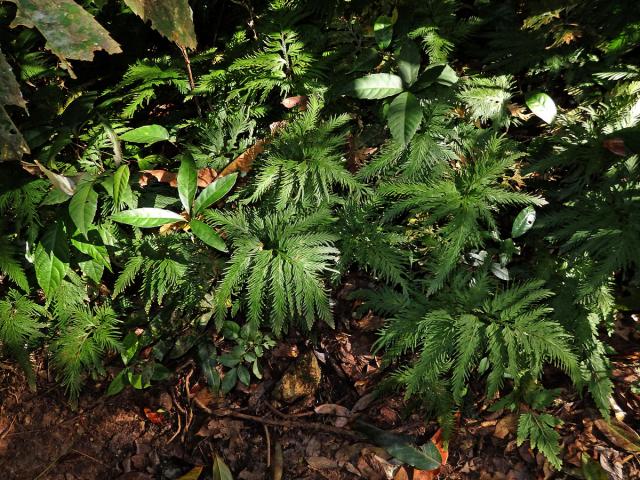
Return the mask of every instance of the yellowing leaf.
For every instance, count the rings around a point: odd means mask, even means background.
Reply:
[[[79,5],[71,0],[9,0],[17,5],[18,11],[10,27],[23,26],[37,28],[47,40],[46,47],[63,60],[68,59],[91,61],[95,51],[104,50],[111,54],[122,52],[119,44],[112,39],[104,28],[86,11]]]
[[[0,161],[13,160],[20,160],[24,153],[29,153],[29,148],[24,139],[6,112],[3,106],[10,105],[26,108],[25,102],[22,96],[17,82],[10,67],[1,51],[0,52]]]
[[[193,14],[187,0],[165,0],[161,1],[153,0],[125,0],[125,2],[133,12],[145,21],[150,21],[152,27],[162,35],[179,45],[191,49],[195,49],[197,45],[196,37],[192,18]]]

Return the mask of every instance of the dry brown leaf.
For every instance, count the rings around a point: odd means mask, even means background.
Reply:
[[[640,437],[637,432],[627,425],[615,419],[611,419],[611,423],[602,419],[598,419],[593,422],[599,430],[609,439],[609,441],[618,447],[634,453],[640,453]]]
[[[323,404],[318,406],[314,408],[315,413],[323,415],[332,415],[344,417],[347,417],[351,415],[351,411],[347,408],[343,406],[336,404]]]
[[[409,480],[409,476],[407,471],[405,467],[400,467],[396,473],[393,479],[394,480]]]
[[[515,432],[517,428],[517,417],[514,413],[501,418],[496,425],[493,436],[497,438],[502,439],[506,438],[509,434]]]
[[[307,463],[310,468],[318,470],[325,469],[335,469],[340,468],[338,464],[335,460],[325,457],[317,456],[307,458]]]
[[[304,95],[299,96],[293,96],[283,99],[281,103],[285,108],[290,109],[298,106],[300,111],[306,111],[308,102],[308,97]]]
[[[618,156],[625,157],[627,154],[623,138],[610,138],[603,141],[603,147],[608,150],[612,153]]]

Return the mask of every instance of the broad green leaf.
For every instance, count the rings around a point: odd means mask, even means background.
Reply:
[[[188,0],[164,0],[160,1],[138,0],[125,0],[125,2],[133,12],[146,22],[150,21],[152,27],[164,36],[178,45],[184,47],[191,49],[195,49],[197,45],[196,37],[193,22],[193,13],[188,3]]]
[[[78,261],[78,265],[84,275],[92,280],[97,284],[101,281],[104,271],[104,266],[92,259],[82,261]]]
[[[227,371],[221,383],[221,388],[224,393],[229,393],[235,386],[237,382],[237,368],[232,368]]]
[[[122,348],[120,349],[120,353],[122,360],[125,365],[128,365],[137,353],[139,345],[139,337],[133,332],[129,332],[125,337],[122,342]]]
[[[249,386],[250,384],[250,374],[246,367],[244,365],[240,365],[238,368],[238,377],[241,383],[242,382],[244,385]]]
[[[238,173],[234,173],[217,179],[206,187],[203,190],[196,199],[194,205],[193,214],[194,216],[200,214],[204,210],[224,197],[234,186],[237,178]]]
[[[393,34],[393,26],[392,19],[387,16],[379,16],[376,20],[374,24],[374,35],[377,44],[380,49],[384,49],[388,48],[391,43]]]
[[[111,396],[115,395],[121,392],[125,387],[128,383],[127,378],[128,369],[123,369],[116,375],[109,385],[107,389],[106,395]]]
[[[41,206],[50,205],[58,205],[69,201],[70,196],[64,192],[56,188],[54,188],[49,191],[44,199],[40,204]]]
[[[222,252],[226,252],[227,248],[224,242],[218,233],[210,226],[203,222],[193,218],[190,223],[191,230],[196,236],[206,244]]]
[[[410,86],[415,82],[418,77],[420,66],[421,57],[419,49],[415,43],[411,41],[407,41],[400,48],[397,58],[397,63],[400,76],[402,78],[406,85]]]
[[[609,480],[610,478],[606,471],[601,465],[601,464],[593,459],[586,453],[582,453],[581,457],[581,461],[582,465],[581,472],[585,480]]]
[[[396,75],[385,73],[377,73],[368,75],[355,80],[349,83],[345,89],[345,93],[350,94],[356,98],[367,99],[382,99],[402,92],[404,88],[402,78]]]
[[[134,372],[131,370],[127,370],[127,377],[130,384],[136,389],[140,390],[149,387],[151,384],[148,379],[144,378],[143,374]]]
[[[178,480],[198,480],[198,479],[202,473],[204,467],[202,466],[194,466],[190,471],[178,478]]]
[[[79,5],[72,0],[7,0],[16,4],[18,8],[15,18],[10,27],[22,26],[37,28],[46,40],[46,47],[61,59],[71,59],[89,61],[93,60],[95,50],[104,50],[111,54],[122,52],[120,46],[111,38],[106,30],[86,11]]]
[[[92,182],[82,182],[77,188],[69,204],[69,213],[71,218],[78,229],[86,238],[93,221],[97,208],[98,195],[93,188]]]
[[[104,246],[99,234],[96,230],[90,230],[88,237],[84,238],[75,236],[76,237],[71,238],[71,243],[77,250],[86,255],[87,255],[101,265],[111,270],[110,257],[107,248]]]
[[[547,123],[551,124],[555,118],[557,112],[557,108],[552,98],[545,93],[537,93],[530,96],[526,99],[526,103],[530,110],[537,116]]]
[[[148,228],[157,227],[165,224],[179,222],[184,222],[185,220],[182,216],[174,212],[168,210],[156,208],[139,208],[116,213],[111,217],[113,221],[143,228]]]
[[[536,209],[532,206],[528,206],[521,210],[515,219],[512,226],[511,237],[513,238],[517,238],[521,236],[531,229],[536,219]]]
[[[220,388],[220,376],[215,367],[217,366],[216,355],[216,347],[210,343],[201,343],[197,349],[197,354],[200,367],[211,390],[217,392]]]
[[[120,138],[125,141],[133,143],[139,143],[149,145],[161,141],[165,141],[170,139],[169,133],[164,126],[153,124],[155,125],[147,125],[130,130],[120,135]]]
[[[193,158],[191,155],[185,155],[181,162],[177,177],[177,184],[179,197],[185,210],[189,214],[191,213],[191,209],[197,190],[197,168]]]
[[[220,456],[216,454],[214,459],[213,466],[213,480],[234,480],[230,470],[223,460]]]
[[[430,441],[418,448],[415,447],[410,443],[412,439],[404,435],[394,434],[378,428],[365,422],[358,420],[355,425],[356,429],[362,433],[374,443],[385,449],[390,455],[404,463],[422,470],[432,470],[438,468],[442,462],[442,458],[440,453],[436,446]]]
[[[129,187],[130,171],[128,165],[121,165],[115,172],[113,176],[113,198],[116,208],[120,208],[120,207],[124,202],[125,195],[128,193]]]
[[[437,84],[449,87],[457,83],[459,79],[454,70],[448,64],[434,64],[428,66],[420,76],[415,87],[416,90],[421,90],[430,86],[430,85]]]
[[[56,290],[57,290],[66,274],[69,264],[68,244],[62,223],[58,222],[45,231],[35,250],[35,256],[34,263],[37,282],[49,300]]]
[[[413,137],[418,129],[423,117],[423,112],[418,100],[411,92],[403,92],[395,98],[389,107],[387,115],[388,123],[393,137],[399,142],[406,145]]]

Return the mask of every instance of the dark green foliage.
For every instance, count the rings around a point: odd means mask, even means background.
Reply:
[[[273,0],[265,2],[229,2],[222,15],[193,1],[198,45],[194,51],[189,11],[181,17],[181,30],[164,21],[162,41],[125,6],[100,8],[97,2],[77,2],[123,41],[123,54],[80,64],[47,51],[44,38],[32,28],[10,28],[14,10],[0,5],[0,49],[10,68],[0,64],[0,134],[24,136],[31,153],[0,144],[0,242],[0,345],[24,366],[32,388],[36,386],[29,355],[36,346],[48,349],[60,380],[75,400],[85,379],[105,375],[104,362],[120,362],[108,352],[120,351],[124,367],[108,389],[114,395],[127,385],[142,389],[169,376],[165,361],[195,355],[208,385],[226,392],[261,375],[258,360],[282,333],[294,330],[315,339],[318,320],[333,326],[334,293],[346,279],[368,287],[352,294],[359,315],[374,310],[387,320],[375,346],[395,370],[384,385],[399,388],[434,412],[448,432],[455,411],[466,411],[481,390],[494,407],[519,411],[518,444],[527,440],[559,468],[558,421],[548,411],[556,391],[544,389],[548,371],[570,383],[607,417],[612,391],[606,334],[625,310],[620,295],[637,290],[640,235],[640,71],[638,67],[640,8],[632,0],[549,1],[446,0],[357,2]],[[19,94],[4,85],[19,85],[29,110],[22,112]],[[154,358],[142,358],[141,352],[153,344]]]

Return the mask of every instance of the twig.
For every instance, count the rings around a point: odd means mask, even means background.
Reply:
[[[267,467],[271,467],[271,444],[269,431],[267,425],[263,424],[262,423],[263,428],[264,428],[267,446]]]
[[[39,474],[33,480],[37,480],[41,478],[58,463],[58,461],[68,453],[71,445],[66,445],[68,446],[65,446],[60,454]]]
[[[265,404],[271,412],[280,417],[286,419],[298,418],[308,416],[315,415],[315,412],[311,411],[309,412],[305,412],[294,414],[286,414],[276,409],[268,400],[264,399]]]
[[[193,93],[195,89],[195,82],[193,74],[191,67],[191,63],[185,46],[179,45],[179,48],[183,56],[185,63],[186,68],[188,75],[188,79],[190,87],[190,91]],[[193,97],[199,117],[202,117],[202,112],[199,101],[198,97],[194,95]]]
[[[92,456],[85,453],[76,449],[71,449],[71,451],[81,455],[90,459],[93,461],[98,463],[104,466],[105,464]]]
[[[308,422],[296,420],[274,419],[250,415],[228,409],[212,410],[207,407],[205,410],[209,414],[221,417],[227,416],[240,419],[252,421],[267,425],[289,428],[295,428],[319,431],[330,433],[355,439],[362,439],[361,435],[353,431],[346,429],[315,422]]]

